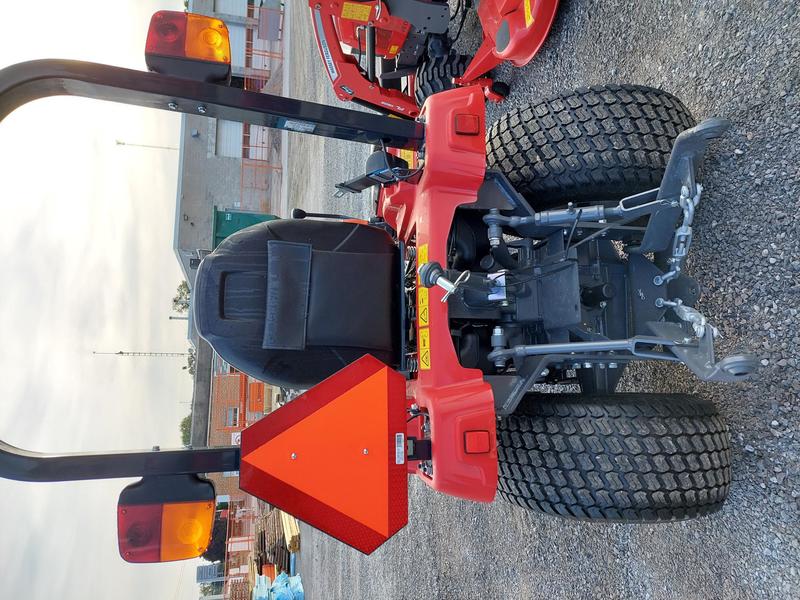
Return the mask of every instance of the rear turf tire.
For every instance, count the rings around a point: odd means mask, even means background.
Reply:
[[[680,132],[693,126],[695,121],[683,103],[673,95],[658,89],[632,85],[606,85],[579,89],[573,92],[559,94],[510,111],[493,124],[487,136],[487,157],[489,169],[498,170],[507,176],[516,189],[527,197],[536,209],[547,208],[571,202],[615,200],[659,186],[675,139]]]
[[[428,57],[421,63],[416,72],[415,97],[417,104],[421,107],[429,96],[453,88],[453,78],[462,76],[470,59],[466,55],[451,53],[441,57]]]
[[[594,397],[568,394],[533,394],[526,397],[516,413],[498,421],[499,493],[502,498],[519,506],[557,516],[589,521],[648,522],[676,521],[710,514],[720,509],[727,495],[731,479],[729,430],[711,402],[691,395],[615,394]]]

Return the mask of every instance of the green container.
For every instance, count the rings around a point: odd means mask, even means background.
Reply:
[[[264,222],[280,218],[276,215],[253,212],[230,210],[220,210],[214,207],[214,216],[212,232],[213,240],[213,248],[215,248],[225,239],[234,233],[253,225]]]

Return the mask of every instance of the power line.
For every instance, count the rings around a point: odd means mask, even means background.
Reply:
[[[187,566],[184,561],[181,565],[176,587],[174,592],[173,599],[174,600],[178,598],[183,585],[183,580],[185,567]]]
[[[187,352],[136,352],[120,351],[122,350],[115,352],[101,352],[93,351],[92,355],[110,355],[128,357],[149,357],[172,358],[188,357],[191,354]]]
[[[117,139],[116,141],[116,145],[121,146],[129,146],[143,148],[155,149],[168,150],[172,150],[176,151],[180,149],[177,147],[162,145],[146,144],[132,143]]]

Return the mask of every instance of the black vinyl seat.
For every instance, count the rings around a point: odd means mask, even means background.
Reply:
[[[276,220],[252,226],[229,237],[204,259],[198,270],[193,295],[193,313],[198,333],[231,365],[254,377],[282,387],[311,387],[367,353],[392,366],[399,363],[400,299],[399,251],[391,237],[382,229],[359,223],[304,220]]]

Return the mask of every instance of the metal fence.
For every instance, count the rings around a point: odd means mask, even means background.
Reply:
[[[231,500],[228,511],[227,528],[225,548],[223,600],[242,600],[249,599],[249,591],[253,584],[250,571],[250,558],[255,542],[255,521],[258,516],[257,502],[254,498],[248,497],[241,500]]]
[[[284,42],[283,34],[284,12],[281,4],[274,2],[263,6],[248,5],[245,47],[244,88],[251,91],[281,95],[283,90]],[[246,124],[243,130],[241,184],[241,206],[257,207],[263,213],[276,214],[279,206],[282,181],[282,143],[281,132],[264,127]]]

